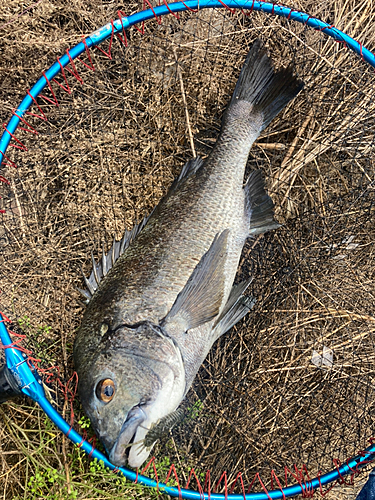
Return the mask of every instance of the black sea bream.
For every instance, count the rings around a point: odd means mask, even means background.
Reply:
[[[148,219],[114,245],[86,281],[88,304],[74,346],[74,360],[79,379],[79,396],[97,434],[115,465],[141,466],[151,450],[143,445],[145,436],[154,424],[177,408],[189,389],[198,370],[214,342],[250,311],[254,301],[243,294],[250,281],[233,286],[242,249],[247,238],[278,227],[273,215],[273,203],[265,191],[261,171],[253,171],[243,186],[245,167],[252,144],[271,121],[301,89],[303,84],[295,78],[291,67],[274,71],[263,45],[258,39],[253,45],[244,64],[232,97],[223,117],[221,132],[211,153],[204,162],[199,158],[192,159],[184,166],[180,175]]]

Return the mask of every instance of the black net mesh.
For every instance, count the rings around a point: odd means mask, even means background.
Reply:
[[[298,75],[306,84],[302,92],[266,129],[251,150],[246,173],[262,168],[282,228],[246,243],[238,273],[238,280],[254,277],[249,291],[258,301],[252,312],[214,345],[183,405],[196,411],[156,446],[154,456],[169,456],[173,462],[210,472],[217,480],[225,470],[232,480],[240,470],[247,485],[258,471],[269,488],[272,468],[282,477],[285,468],[305,464],[311,476],[333,468],[332,458],[344,460],[367,446],[373,432],[374,384],[374,268],[373,264],[374,214],[374,71],[361,58],[319,32],[287,20],[256,13],[246,17],[241,13],[210,9],[182,14],[179,20],[167,15],[160,26],[155,20],[147,24],[143,35],[134,29],[127,31],[128,47],[115,39],[111,48],[112,60],[97,50],[90,51],[95,73],[77,62],[83,86],[67,72],[71,95],[52,84],[60,107],[37,99],[49,122],[27,117],[40,134],[17,133],[29,151],[9,150],[7,154],[19,168],[5,167],[2,173],[11,184],[0,183],[2,209],[1,244],[1,299],[3,311],[14,319],[27,317],[35,325],[50,325],[51,330],[40,329],[30,344],[37,354],[72,371],[72,342],[84,310],[76,285],[83,288],[80,267],[89,275],[91,250],[98,257],[103,243],[107,247],[154,207],[192,153],[189,130],[197,153],[205,159],[219,134],[220,120],[252,41],[261,36],[276,66],[294,64]]]

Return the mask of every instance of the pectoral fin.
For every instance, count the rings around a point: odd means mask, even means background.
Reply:
[[[213,330],[214,339],[216,340],[244,317],[253,307],[256,301],[254,298],[242,295],[243,293],[248,287],[252,280],[253,279],[234,285],[229,296],[228,301],[216,323]]]
[[[167,316],[161,321],[160,326],[168,333],[172,335],[182,333],[205,323],[211,320],[218,315],[223,300],[225,280],[224,270],[227,252],[227,243],[229,230],[225,230],[220,234],[216,235],[210,248],[203,256],[184,287],[177,297],[176,300]]]

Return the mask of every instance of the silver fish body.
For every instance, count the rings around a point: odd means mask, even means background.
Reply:
[[[214,342],[250,310],[255,301],[242,295],[250,281],[233,286],[243,245],[249,236],[263,233],[278,226],[273,217],[273,203],[265,191],[260,171],[253,172],[244,187],[243,182],[246,163],[252,144],[272,119],[303,88],[288,68],[275,73],[261,41],[256,41],[249,53],[239,78],[231,101],[224,115],[221,133],[211,153],[204,163],[198,158],[189,161],[145,224],[121,242],[113,243],[111,262],[105,254],[100,265],[94,264],[94,270],[87,283],[90,292],[84,292],[89,301],[74,347],[75,366],[79,377],[79,394],[84,408],[114,464],[140,467],[150,452],[142,444],[149,429],[158,421],[175,410],[189,389],[198,370]]]

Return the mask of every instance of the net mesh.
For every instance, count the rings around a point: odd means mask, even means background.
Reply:
[[[67,374],[72,371],[72,342],[84,310],[77,287],[83,287],[80,268],[90,274],[90,251],[98,258],[103,244],[108,249],[115,235],[118,239],[156,205],[184,164],[192,155],[191,135],[195,152],[205,159],[218,137],[220,121],[251,43],[258,37],[263,38],[277,68],[292,63],[306,87],[266,129],[251,150],[246,176],[254,169],[262,168],[281,228],[245,244],[237,281],[254,277],[249,292],[258,302],[250,314],[214,345],[182,406],[195,409],[192,415],[156,445],[154,456],[168,456],[173,462],[207,471],[218,480],[225,470],[231,482],[240,470],[247,485],[258,472],[269,489],[271,469],[282,477],[286,467],[305,464],[311,477],[333,468],[333,457],[343,461],[366,447],[373,433],[374,389],[374,272],[373,268],[374,212],[374,70],[342,45],[309,28],[270,15],[209,9],[181,14],[179,20],[167,15],[161,24],[151,21],[143,34],[134,29],[127,31],[127,46],[115,39],[111,47],[111,59],[97,49],[90,52],[95,72],[77,62],[83,85],[66,71],[71,95],[52,82],[59,107],[39,97],[37,102],[49,121],[27,117],[39,135],[18,131],[16,135],[29,150],[7,150],[17,169],[8,164],[1,173],[11,184],[0,183],[2,222],[0,230],[2,310],[27,331],[28,321],[39,327],[29,344],[46,362],[62,365]],[[42,93],[53,100],[49,89]],[[61,74],[56,80],[66,86]]]

